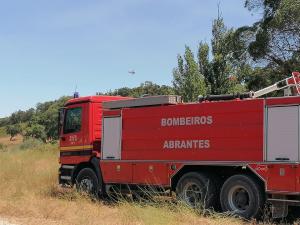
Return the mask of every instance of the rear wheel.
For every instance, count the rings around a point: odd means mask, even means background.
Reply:
[[[89,168],[83,168],[78,174],[76,180],[76,186],[77,190],[85,192],[95,197],[98,197],[99,191],[100,186],[98,177],[97,176],[93,170]]]
[[[218,199],[216,198],[217,194],[216,189],[216,185],[212,181],[207,175],[201,173],[195,172],[189,172],[180,178],[177,185],[176,190],[177,197],[188,205],[194,208],[198,208],[199,207],[204,208],[208,208],[215,207]]]
[[[249,218],[253,217],[256,218],[260,216],[263,210],[264,204],[265,203],[264,198],[263,190],[256,180],[250,176],[246,175],[234,175],[226,180],[221,190],[220,200],[222,209],[224,211],[228,211],[245,218]]]

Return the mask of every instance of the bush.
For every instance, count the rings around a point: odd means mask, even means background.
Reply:
[[[33,138],[26,138],[20,146],[20,148],[21,150],[34,149],[41,147],[43,144],[44,143],[40,140]]]
[[[14,125],[10,125],[6,126],[6,133],[10,135],[10,141],[12,141],[14,137],[22,132],[21,127],[21,125],[19,124],[12,124]]]
[[[45,127],[42,125],[35,123],[33,123],[25,129],[25,132],[24,136],[28,138],[32,138],[39,139],[45,142],[46,142],[47,137],[45,131]]]

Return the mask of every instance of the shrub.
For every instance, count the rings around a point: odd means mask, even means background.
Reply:
[[[45,131],[45,127],[42,125],[35,123],[32,124],[25,129],[25,134],[23,135],[27,138],[32,138],[39,139],[45,142],[46,142],[47,137]]]
[[[6,126],[6,131],[8,135],[9,133],[10,137],[10,141],[12,141],[14,137],[22,132],[20,124],[12,124],[14,125],[10,125]]]
[[[26,138],[20,146],[19,148],[22,150],[33,149],[35,149],[41,147],[43,144],[44,143],[40,140],[33,138]]]
[[[0,127],[0,137],[3,137],[7,135],[6,130],[6,128],[4,127]]]

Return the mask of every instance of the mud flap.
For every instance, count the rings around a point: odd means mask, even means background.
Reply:
[[[288,214],[288,204],[285,202],[273,202],[271,208],[272,216],[274,219],[279,218],[283,218],[287,216]]]

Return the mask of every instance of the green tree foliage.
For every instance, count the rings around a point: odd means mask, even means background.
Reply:
[[[220,94],[236,92],[243,92],[245,88],[241,83],[243,82],[244,78],[240,74],[241,70],[247,65],[242,57],[243,51],[243,42],[235,40],[234,29],[227,29],[224,23],[223,18],[219,17],[213,21],[212,29],[211,52],[212,60],[209,59],[209,45],[206,43],[200,43],[198,50],[198,61],[200,72],[205,77],[205,81],[208,88],[210,94]],[[237,58],[240,60],[235,60]]]
[[[43,141],[46,142],[47,138],[48,138],[46,132],[45,126],[36,123],[32,123],[30,126],[26,127],[24,134],[25,137],[27,138],[32,137],[30,138],[35,138]]]
[[[254,91],[262,89],[267,86],[271,85],[271,81],[272,80],[268,79],[268,75],[272,72],[264,68],[254,68],[256,69],[252,69],[246,77],[246,81],[248,89]]]
[[[274,69],[273,73],[281,74],[281,78],[285,77],[293,71],[300,69],[299,63],[300,57],[300,0],[246,0],[245,5],[252,13],[255,12],[262,14],[262,18],[251,26],[247,27],[241,27],[237,33],[241,39],[245,39],[248,44],[248,51],[251,56],[256,62],[263,63],[266,67]]]
[[[36,109],[36,113],[33,119],[34,123],[32,124],[38,124],[43,126],[44,127],[44,131],[46,135],[47,140],[54,140],[58,138],[58,127],[57,129],[58,121],[58,114],[59,108],[61,108],[69,98],[70,97],[62,97],[56,101],[52,101],[38,104]],[[31,123],[30,126],[32,126]]]
[[[186,47],[184,58],[179,55],[178,58],[178,67],[173,70],[173,83],[176,93],[183,96],[185,101],[195,101],[199,94],[203,95],[207,92],[209,94],[219,94],[243,92],[245,91],[245,84],[244,86],[245,77],[241,75],[250,69],[245,53],[246,49],[245,43],[241,40],[236,38],[235,31],[232,29],[227,29],[222,18],[220,16],[213,22],[212,31],[211,49],[208,43],[201,42],[198,49],[198,62],[196,62],[190,49],[191,48]]]
[[[9,123],[12,124],[22,123],[27,121],[31,120],[32,116],[34,115],[35,111],[33,108],[29,108],[31,109],[25,111],[19,110],[16,112],[12,113],[12,114],[9,118]]]
[[[14,137],[22,132],[20,124],[15,124],[11,125],[7,125],[6,128],[6,133],[10,135],[10,140],[13,140]]]
[[[2,118],[0,121],[0,126],[7,126],[6,129],[7,134],[11,135],[12,139],[16,134],[22,134],[26,137],[31,137],[39,139],[43,141],[47,141],[56,140],[58,137],[58,127],[57,129],[58,121],[58,111],[65,103],[70,97],[62,97],[57,100],[53,101],[49,101],[44,103],[38,103],[36,109],[31,108],[31,109],[24,111],[20,110],[11,114],[11,116],[6,118]]]
[[[199,66],[196,61],[193,53],[187,45],[185,48],[185,52],[184,56],[178,55],[178,67],[173,70],[173,84],[176,94],[181,95],[184,101],[188,102],[192,101],[196,101],[199,95],[206,95],[206,88],[203,75],[200,73]]]
[[[10,122],[8,117],[4,117],[6,118],[0,118],[0,127],[3,127],[9,125],[9,121]]]
[[[144,83],[140,84],[140,86],[132,88],[125,87],[112,91],[110,91],[106,94],[110,95],[114,95],[114,96],[118,95],[126,97],[128,96],[133,97],[139,97],[147,95],[152,95],[150,96],[157,95],[169,95],[174,94],[174,90],[170,87],[165,85],[161,85],[161,86],[150,81],[145,81]]]

